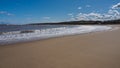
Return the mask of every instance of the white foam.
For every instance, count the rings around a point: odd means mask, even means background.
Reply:
[[[20,33],[20,31],[9,32],[5,34],[1,35],[0,36],[0,44],[6,44],[15,42],[26,41],[32,40],[43,39],[47,38],[60,36],[69,35],[80,34],[94,32],[98,31],[102,31],[111,29],[111,27],[107,26],[76,26],[74,27],[66,27],[52,28],[48,29],[34,30],[34,32],[30,33]]]

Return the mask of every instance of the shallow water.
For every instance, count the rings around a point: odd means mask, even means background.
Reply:
[[[22,26],[0,26],[0,33],[1,31],[0,38],[0,44],[8,44],[17,42],[21,42],[35,40],[48,38],[55,37],[63,36],[68,35],[83,34],[93,32],[99,31],[103,31],[111,29],[111,27],[109,26],[101,26],[93,25],[95,26],[85,25],[37,25],[39,26],[35,25],[34,26],[30,25],[24,26],[20,25]]]

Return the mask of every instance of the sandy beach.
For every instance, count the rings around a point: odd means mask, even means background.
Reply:
[[[102,32],[91,33],[89,34],[70,36],[57,38],[56,38],[44,40],[25,43],[14,44],[5,46],[0,46],[0,68],[120,68],[120,29],[115,30]]]

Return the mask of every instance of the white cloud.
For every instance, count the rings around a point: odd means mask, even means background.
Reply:
[[[92,7],[90,5],[86,5],[87,8]]]
[[[74,20],[75,21],[75,20],[78,20],[79,21],[79,20],[94,20],[95,21],[115,20],[115,19],[120,19],[120,13],[119,10],[117,10],[118,8],[120,8],[120,3],[117,4],[112,6],[111,9],[108,10],[108,12],[105,13],[99,13],[99,12],[96,12],[95,11],[90,13],[78,13],[78,14],[74,15],[73,14],[68,14],[71,17],[71,20]],[[86,5],[86,7],[90,7],[90,5]],[[117,9],[116,9],[117,8]]]
[[[6,11],[0,11],[1,16],[2,15],[13,16],[15,15]]]
[[[9,16],[14,16],[14,14],[8,13],[6,14]]]
[[[74,14],[72,13],[67,14],[70,16],[71,16]]]
[[[74,17],[73,13],[71,13],[67,14],[71,17]]]
[[[72,13],[67,14],[70,16],[70,19],[67,21],[71,20],[69,21],[74,20],[75,20],[74,14]]]
[[[98,13],[92,13],[94,12],[86,14],[80,13],[76,16],[76,20],[100,20],[102,17],[102,15]]]
[[[115,15],[113,14],[118,15],[120,14],[117,10],[113,10],[111,9],[107,12],[110,14],[112,14]]]
[[[6,14],[8,12],[4,11],[0,11],[0,14]]]
[[[112,9],[119,9],[120,7],[120,3],[116,3],[118,4],[112,6]]]
[[[110,20],[119,19],[120,17],[120,12],[119,12],[116,10],[111,10],[111,9],[106,13],[102,14],[100,13],[96,13],[94,12],[86,14],[87,13],[80,13],[76,15],[75,20],[88,20],[101,21]]]
[[[25,19],[27,20],[31,20],[33,19],[29,17],[27,18]]]
[[[83,8],[82,7],[78,7],[79,10]]]
[[[48,20],[52,18],[48,17],[43,17],[43,19],[44,19]]]

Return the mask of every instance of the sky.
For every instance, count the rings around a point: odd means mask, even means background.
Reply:
[[[0,23],[4,23],[19,24],[37,23],[56,22],[69,21],[86,20],[104,20],[119,19],[120,17],[120,0],[0,0]]]

